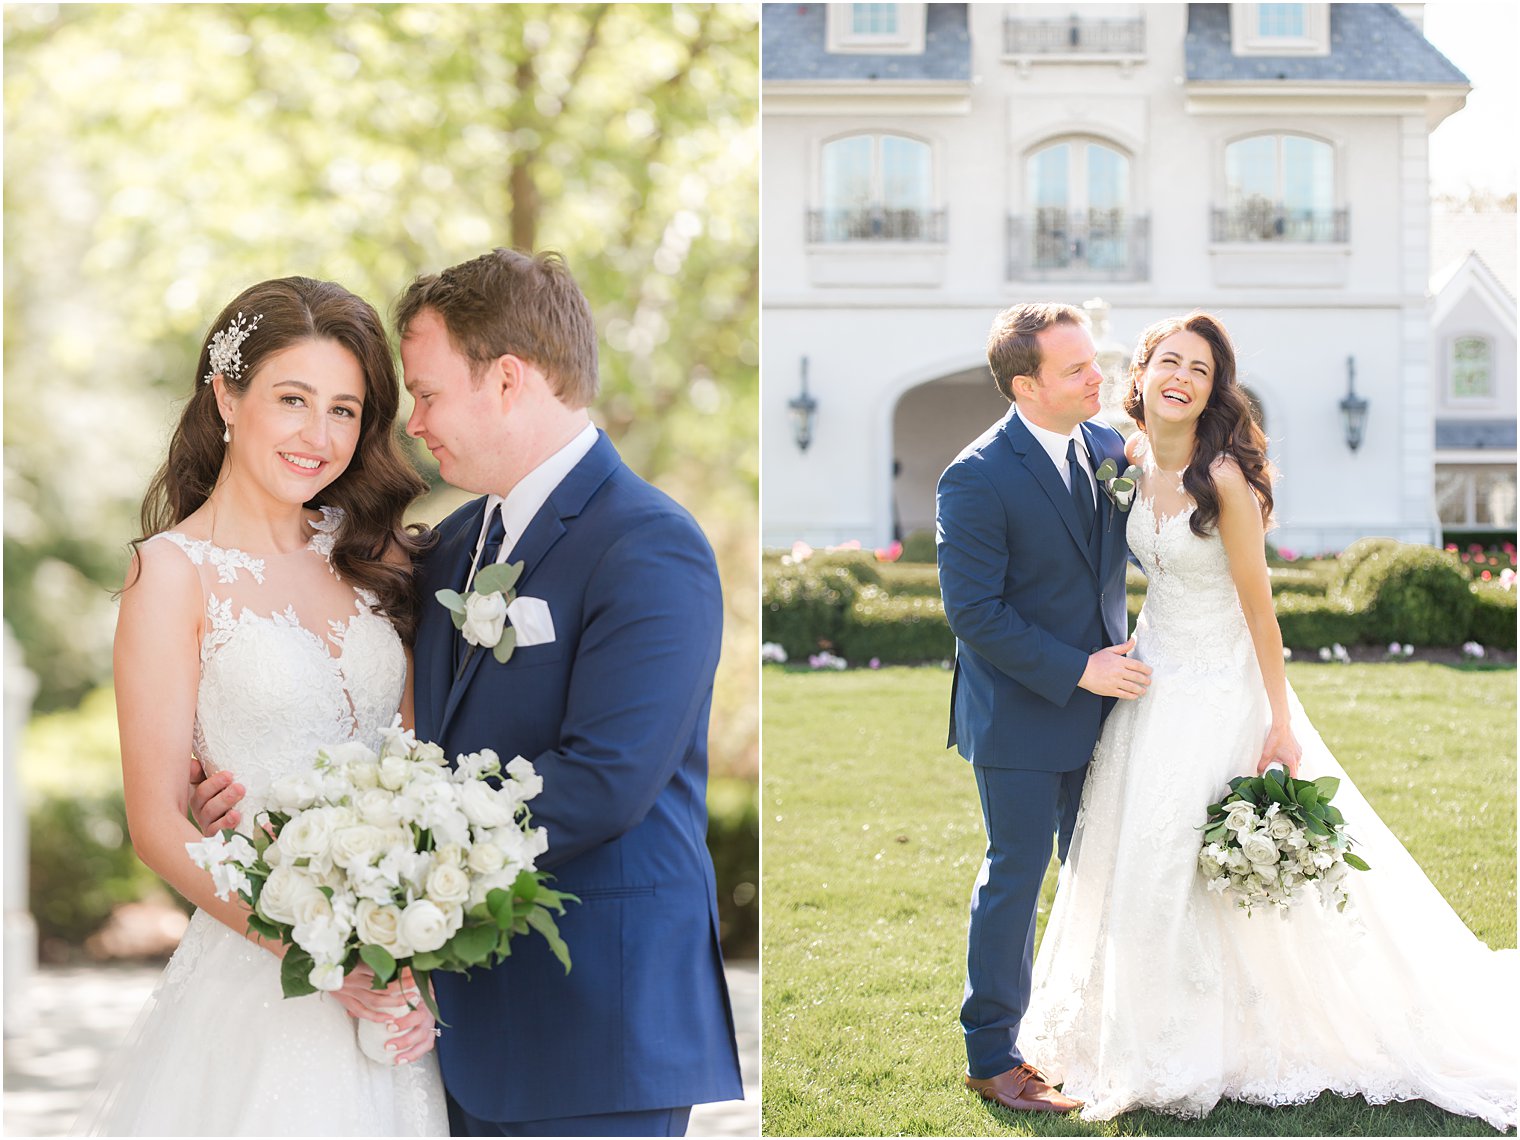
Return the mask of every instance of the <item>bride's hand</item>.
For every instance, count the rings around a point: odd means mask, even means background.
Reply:
[[[411,973],[407,970],[403,972],[404,982],[394,982],[389,989],[397,991],[397,997],[407,1001],[416,1007],[404,1015],[394,1018],[392,1022],[398,1029],[387,1044],[387,1048],[394,1047],[397,1064],[413,1063],[435,1047],[438,1035],[432,1013],[421,997]]]
[[[1289,776],[1296,779],[1302,754],[1302,750],[1287,724],[1279,725],[1274,723],[1267,736],[1257,767],[1257,775],[1262,775],[1271,764],[1276,763],[1283,765]]]
[[[387,1043],[387,1049],[394,1043],[398,1063],[415,1061],[433,1048],[436,1040],[433,1017],[419,993],[416,981],[409,970],[404,970],[401,977],[382,989],[373,989],[375,976],[371,967],[361,963],[346,975],[343,986],[330,994],[351,1016],[396,1027]],[[398,1016],[394,1010],[403,1004],[415,1007]]]

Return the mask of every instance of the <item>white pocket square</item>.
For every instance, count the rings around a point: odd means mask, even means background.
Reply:
[[[519,648],[536,645],[550,643],[556,638],[549,606],[545,600],[533,597],[517,596],[507,608],[507,617],[516,634],[515,646]]]

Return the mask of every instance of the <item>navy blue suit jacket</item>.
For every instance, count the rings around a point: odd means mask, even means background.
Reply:
[[[1096,558],[1080,535],[1076,509],[1059,471],[1022,421],[1011,412],[965,449],[940,477],[937,502],[937,546],[941,587],[948,622],[958,641],[948,744],[977,765],[1059,772],[1077,769],[1089,760],[1110,701],[1077,687],[1090,653],[1127,639],[1125,610],[1126,518],[1100,490],[1096,523],[1099,535]],[[1108,457],[1124,470],[1123,437],[1111,428],[1091,420],[1082,429],[1095,467]]]
[[[536,933],[513,940],[511,958],[495,968],[433,976],[446,1029],[438,1052],[448,1092],[471,1114],[485,1120],[516,1121],[680,1106],[742,1097],[732,1017],[722,971],[713,867],[705,844],[708,721],[721,632],[722,602],[714,555],[697,524],[677,503],[633,474],[603,433],[530,522],[509,558],[526,563],[516,591],[547,602],[556,634],[551,643],[518,647],[505,665],[478,650],[455,679],[455,627],[433,592],[463,588],[483,516],[484,498],[463,506],[439,526],[439,539],[422,568],[423,614],[415,648],[417,734],[440,743],[450,756],[491,747],[506,762],[519,753],[533,761],[545,785],[530,805],[534,823],[547,827],[549,848],[537,865],[557,876],[553,886],[581,897],[558,922],[574,964],[567,975]]]

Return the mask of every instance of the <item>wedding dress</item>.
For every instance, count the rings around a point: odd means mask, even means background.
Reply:
[[[1516,1124],[1517,951],[1492,951],[1466,927],[1335,761],[1289,690],[1293,731],[1303,750],[1299,778],[1338,777],[1336,804],[1370,869],[1344,880],[1353,904],[1343,913],[1321,903],[1317,889],[1286,913],[1245,913],[1207,887],[1195,867],[1206,806],[1224,795],[1229,778],[1254,773],[1271,716],[1252,643],[1218,535],[1199,539],[1190,529],[1191,504],[1160,518],[1144,483],[1127,522],[1128,541],[1149,579],[1134,652],[1154,670],[1147,694],[1113,709],[1089,768],[1074,838],[1035,965],[1031,1006],[1020,1027],[1019,1046],[1026,1060],[1087,1105],[1081,1116],[1098,1121],[1141,1107],[1187,1117],[1205,1116],[1222,1098],[1275,1106],[1306,1103],[1325,1090],[1378,1103],[1419,1098],[1503,1129]]]
[[[75,1132],[108,1135],[447,1135],[446,1107],[435,1055],[393,1069],[368,1060],[357,1047],[354,1020],[328,995],[282,998],[279,960],[204,912],[197,911],[113,1066],[86,1106]],[[378,748],[380,730],[390,724],[402,697],[406,666],[402,644],[388,620],[372,612],[374,595],[338,582],[330,557],[341,512],[325,507],[306,549],[266,560],[170,532],[149,540],[174,543],[196,565],[207,600],[194,733],[195,750],[209,771],[229,768],[245,788],[239,830],[248,834],[275,778],[311,766],[318,748],[356,738]]]

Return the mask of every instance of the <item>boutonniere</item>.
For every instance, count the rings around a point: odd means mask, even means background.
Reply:
[[[499,563],[480,569],[475,576],[472,589],[463,595],[451,589],[439,589],[434,596],[450,611],[452,622],[472,648],[461,663],[461,674],[476,647],[490,648],[497,661],[504,664],[509,660],[516,646],[517,632],[507,621],[509,607],[516,598],[515,585],[524,569],[524,561],[512,563]]]
[[[1119,511],[1126,512],[1130,509],[1136,492],[1139,469],[1133,465],[1128,466],[1122,475],[1118,474],[1117,466],[1110,457],[1102,461],[1095,474],[1099,485],[1110,500]]]

